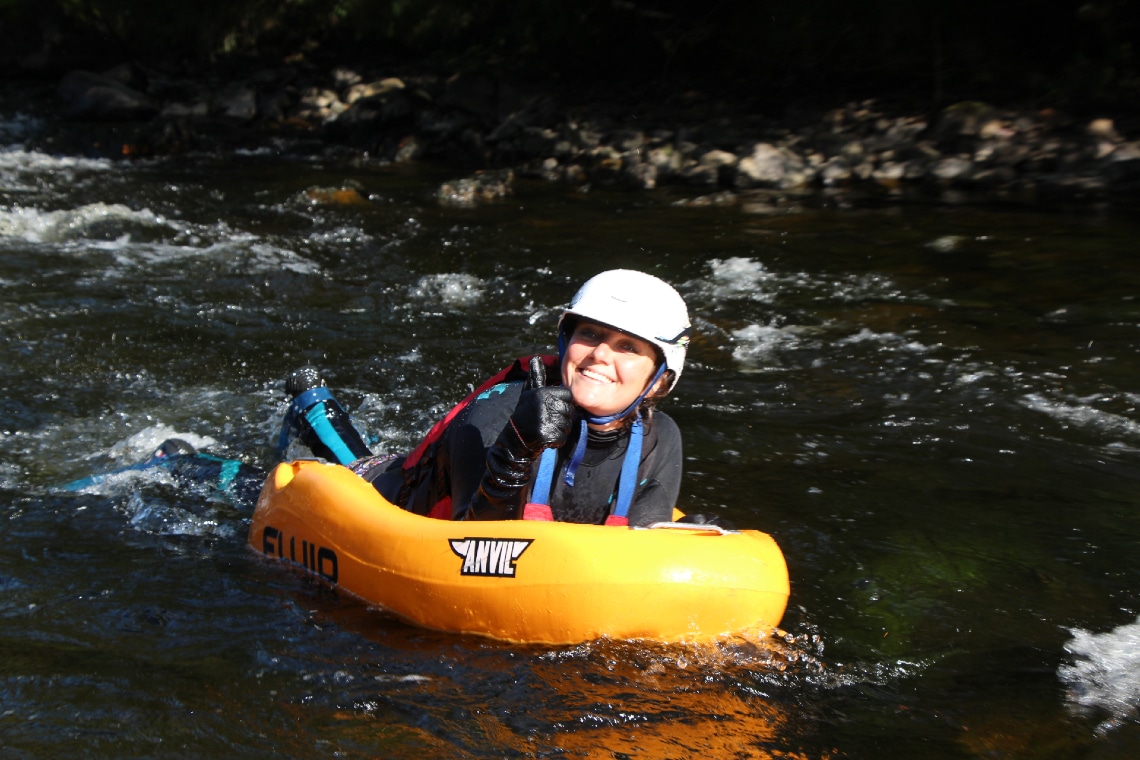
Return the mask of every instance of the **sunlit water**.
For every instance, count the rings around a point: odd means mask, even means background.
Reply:
[[[0,125],[0,383],[0,745],[3,757],[517,757],[1020,757],[1135,757],[1140,746],[1138,509],[1140,274],[1134,206],[1039,208],[802,201],[705,206],[675,203],[693,194],[524,184],[506,201],[472,210],[439,206],[433,192],[447,172],[255,153],[131,162],[50,155],[23,145],[38,121],[10,111]],[[683,379],[667,407],[686,435],[683,505],[772,533],[788,557],[793,598],[780,632],[705,649],[601,641],[568,648],[515,647],[410,628],[245,549],[249,508],[207,488],[181,489],[162,471],[128,472],[73,494],[60,484],[141,461],[167,436],[265,467],[284,408],[283,376],[304,362],[318,363],[376,451],[405,449],[472,385],[534,347],[549,347],[559,308],[587,276],[616,265],[651,270],[676,284],[689,303],[697,331]],[[334,204],[332,189],[357,188],[358,202]]]

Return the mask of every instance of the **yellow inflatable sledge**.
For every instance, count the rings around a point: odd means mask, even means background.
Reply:
[[[412,514],[386,501],[371,485],[341,465],[304,460],[278,466],[269,476],[260,494],[249,535],[250,546],[268,556],[295,563],[339,588],[422,627],[522,643],[571,644],[602,638],[698,642],[749,632],[765,632],[780,623],[789,595],[788,567],[772,537],[757,531],[725,531],[715,527],[668,523],[646,529],[533,521],[450,522]]]

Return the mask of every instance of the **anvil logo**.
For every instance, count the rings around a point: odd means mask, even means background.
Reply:
[[[463,560],[461,575],[501,577],[515,577],[515,563],[532,542],[532,539],[519,540],[484,538],[466,538],[449,540],[452,551]]]

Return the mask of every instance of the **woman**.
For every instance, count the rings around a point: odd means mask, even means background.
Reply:
[[[417,449],[405,457],[371,457],[342,410],[330,396],[313,368],[301,368],[286,385],[296,398],[291,412],[303,442],[320,456],[349,465],[391,501],[413,512],[454,519],[549,519],[571,522],[641,526],[670,520],[679,491],[682,467],[681,435],[674,421],[653,406],[673,389],[681,373],[691,330],[685,302],[671,286],[654,276],[630,270],[611,270],[597,275],[582,286],[560,318],[558,332],[559,357],[521,359],[480,388],[435,427]],[[715,522],[697,515],[690,521]]]

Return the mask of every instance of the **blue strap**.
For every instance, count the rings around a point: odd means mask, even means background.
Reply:
[[[645,389],[633,402],[624,409],[614,414],[605,416],[593,416],[587,418],[590,423],[602,425],[610,423],[624,418],[639,407],[642,401],[663,374],[666,369],[665,364],[661,363],[657,368],[655,375],[651,378]]]
[[[617,503],[611,515],[626,518],[632,502],[637,483],[643,437],[643,430],[642,421],[639,415],[631,427],[629,443],[623,462],[619,483]]]
[[[543,505],[549,505],[552,484],[557,462],[557,449],[547,448],[543,452],[540,459],[538,474],[532,488],[531,502]]]
[[[586,421],[583,419],[580,425],[579,438],[569,463],[566,468],[564,479],[567,486],[573,487],[576,473],[581,462],[584,457],[588,439],[588,430]]]

